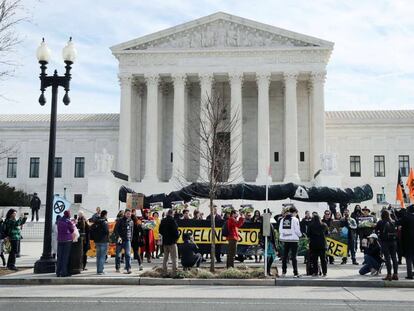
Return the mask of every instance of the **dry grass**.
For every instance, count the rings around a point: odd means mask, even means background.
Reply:
[[[208,269],[198,269],[194,268],[190,270],[184,271],[180,270],[175,277],[180,279],[187,278],[196,279],[194,278],[203,279],[215,279],[213,278],[222,279],[261,279],[265,278],[264,270],[260,268],[251,268],[245,265],[236,268],[224,269],[216,269],[216,271],[213,275]],[[158,278],[171,278],[172,276],[170,270],[167,275],[163,275],[161,267],[155,267],[151,270],[145,272],[140,275],[141,277]]]

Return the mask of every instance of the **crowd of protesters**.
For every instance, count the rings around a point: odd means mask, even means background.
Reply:
[[[349,256],[353,265],[359,265],[356,259],[356,253],[358,249],[365,255],[359,273],[377,275],[381,273],[382,266],[386,266],[386,274],[383,280],[391,281],[399,279],[398,268],[404,256],[407,269],[407,279],[413,279],[414,231],[414,205],[397,211],[390,206],[382,208],[379,221],[369,208],[356,205],[352,213],[346,207],[341,207],[340,211],[330,207],[321,215],[315,212],[306,211],[303,218],[299,218],[298,211],[294,205],[283,208],[282,213],[275,216],[267,246],[267,274],[272,276],[271,269],[273,263],[278,256],[282,262],[282,277],[287,274],[288,263],[292,266],[294,277],[300,277],[297,260],[299,242],[302,237],[307,237],[309,247],[305,254],[306,274],[314,276],[326,276],[328,272],[328,264],[335,264],[334,257],[327,255],[327,239],[334,222],[340,228],[342,237],[347,240],[348,254],[342,258],[341,264],[347,264]],[[182,210],[157,211],[128,209],[118,212],[113,229],[110,230],[107,211],[98,209],[88,220],[81,211],[72,218],[69,210],[56,218],[52,231],[52,255],[57,259],[56,272],[57,277],[66,277],[72,275],[74,266],[87,271],[87,253],[91,246],[91,241],[95,243],[96,257],[96,271],[98,275],[105,274],[104,268],[107,261],[109,243],[115,243],[115,270],[120,273],[122,263],[124,272],[128,274],[132,273],[132,263],[136,260],[138,271],[143,270],[144,258],[149,264],[153,258],[163,257],[163,273],[167,274],[169,260],[172,264],[172,275],[177,275],[179,258],[184,269],[198,268],[205,259],[190,233],[182,233],[182,240],[178,248],[179,231],[177,221],[196,220],[204,220],[204,215],[197,208],[191,212],[187,206]],[[226,209],[221,215],[214,205],[213,216],[216,222],[224,223],[222,233],[227,241],[227,255],[226,268],[233,268],[235,260],[254,259],[249,255],[238,255],[239,228],[246,223],[262,223],[263,219],[259,211],[231,210]],[[4,242],[9,241],[9,256],[7,262],[7,269],[16,270],[15,263],[21,237],[21,228],[27,220],[26,215],[17,219],[17,211],[11,208],[7,213],[5,220],[0,219],[0,257],[4,267],[6,263],[4,252]],[[261,262],[262,257],[259,248],[264,248],[263,237],[260,233],[260,243],[254,251],[255,263]],[[222,262],[222,244],[216,244],[215,259],[217,263]],[[209,214],[205,220],[212,219]]]

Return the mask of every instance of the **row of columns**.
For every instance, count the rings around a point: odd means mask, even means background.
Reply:
[[[298,166],[298,149],[297,82],[298,72],[285,72],[283,76],[285,91],[285,113],[284,118],[285,140],[285,175],[284,182],[300,182]],[[160,146],[160,139],[158,116],[159,112],[158,87],[161,77],[157,74],[145,74],[144,78],[147,85],[147,95],[145,169],[144,182],[158,182],[158,161]],[[134,121],[133,108],[132,76],[120,76],[121,92],[121,99],[118,158],[118,171],[129,175],[129,180],[135,180],[133,167],[136,160],[132,155],[134,134],[132,130]],[[258,88],[258,129],[257,133],[258,151],[258,173],[256,181],[260,183],[265,183],[268,177],[270,168],[270,121],[269,102],[270,72],[261,72],[256,74],[256,80]],[[320,167],[320,155],[325,149],[325,127],[324,90],[325,72],[312,72],[310,82],[311,125],[310,130],[311,147],[310,164],[311,175]],[[185,163],[185,107],[186,83],[187,75],[183,73],[172,74],[174,89],[173,127],[173,168],[172,179],[178,179],[184,177]],[[243,181],[242,170],[243,159],[242,138],[242,98],[243,72],[231,72],[229,76],[231,91],[230,116],[231,120],[238,120],[232,129],[230,144],[230,160],[234,168],[231,172],[229,180],[236,182]],[[211,98],[214,77],[212,73],[199,74],[201,94],[200,98],[201,102],[200,110],[205,111],[206,98]],[[200,156],[200,181],[207,181],[208,164],[204,156]],[[207,144],[200,144],[200,153],[206,153]],[[200,120],[206,125],[206,115],[201,113]]]

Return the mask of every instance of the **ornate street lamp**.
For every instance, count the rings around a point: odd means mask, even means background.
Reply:
[[[39,100],[40,105],[45,105],[46,101],[44,93],[48,87],[52,87],[51,115],[50,124],[49,147],[48,163],[47,184],[45,221],[43,245],[43,252],[41,257],[35,264],[34,269],[34,273],[51,273],[55,272],[55,266],[56,262],[51,253],[51,244],[52,222],[53,209],[54,187],[54,167],[55,157],[56,135],[57,107],[58,86],[64,87],[65,93],[63,98],[63,102],[66,106],[70,103],[70,99],[68,95],[71,77],[70,71],[73,63],[77,56],[77,52],[71,38],[62,51],[63,59],[66,65],[65,67],[66,71],[64,76],[58,76],[56,69],[52,77],[46,74],[47,65],[51,54],[50,50],[43,39],[37,50],[37,57],[40,64],[41,73],[40,74],[41,88],[40,86],[41,93]]]

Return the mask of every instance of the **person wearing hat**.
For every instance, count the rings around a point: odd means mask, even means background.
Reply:
[[[57,239],[58,243],[57,256],[57,262],[56,273],[57,277],[65,277],[70,276],[68,268],[69,268],[69,261],[71,248],[73,239],[72,235],[75,229],[75,227],[70,218],[71,216],[69,210],[65,210],[63,216],[59,220],[57,226],[57,230],[58,234]]]
[[[39,220],[39,210],[41,205],[41,201],[37,194],[38,193],[34,193],[32,198],[30,202],[31,214],[31,219],[32,223],[34,220],[35,215],[36,217],[36,222],[40,221]]]
[[[373,233],[368,236],[368,246],[365,250],[363,265],[359,271],[359,275],[364,275],[371,272],[371,275],[378,275],[381,265],[383,261],[381,257],[381,248],[379,243],[377,234]]]
[[[202,260],[202,256],[198,251],[198,246],[194,243],[193,238],[191,233],[184,233],[182,237],[183,239],[183,243],[180,248],[181,252],[181,261],[183,268],[190,268],[194,266],[195,265],[198,269]]]
[[[360,249],[363,253],[365,251],[364,250],[367,246],[367,240],[369,235],[374,232],[375,222],[376,224],[376,218],[370,214],[371,210],[366,206],[365,205],[362,209],[362,215],[358,218],[357,222],[358,226],[358,233],[360,241]],[[365,225],[368,223],[372,224],[371,226]]]

